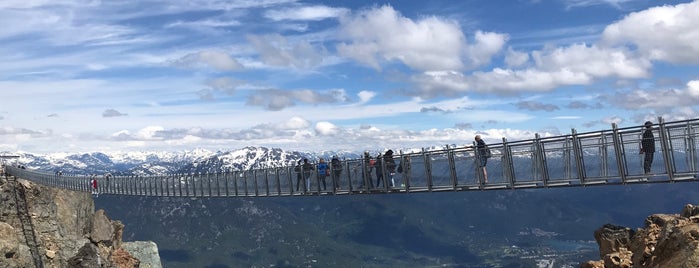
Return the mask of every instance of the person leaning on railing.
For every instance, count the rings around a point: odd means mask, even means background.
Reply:
[[[643,132],[641,144],[640,154],[644,154],[644,174],[651,174],[651,168],[654,156],[655,148],[655,141],[654,136],[652,132],[652,127],[653,123],[650,121],[646,121],[644,125],[646,130]]]

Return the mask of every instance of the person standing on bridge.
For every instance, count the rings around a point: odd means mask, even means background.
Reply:
[[[653,123],[650,121],[646,121],[644,125],[646,130],[643,132],[641,144],[640,154],[644,154],[644,173],[647,175],[651,174],[651,168],[654,156],[655,148],[655,141],[654,136],[652,132],[652,127]]]
[[[394,159],[393,156],[393,151],[389,148],[384,155],[384,164],[386,171],[386,176],[387,174],[389,179],[390,178],[391,183],[391,187],[395,187],[394,175],[395,175],[396,164]]]
[[[90,186],[91,184],[92,195],[95,195],[93,196],[98,197],[99,193],[98,190],[97,186],[98,188],[97,178],[95,174],[92,174],[91,177]]]
[[[324,192],[327,188],[326,187],[326,178],[328,174],[329,169],[328,165],[323,158],[320,158],[317,167],[317,174],[319,181],[318,189],[319,188],[320,190],[320,182],[322,182]]]
[[[333,187],[335,187],[335,191],[336,190],[340,189],[340,177],[342,170],[342,164],[339,159],[337,155],[336,155],[332,157],[331,162],[332,175],[333,183]]]
[[[313,165],[309,162],[307,158],[304,158],[303,161],[302,172],[303,170],[304,177],[306,181],[306,191],[310,192],[311,182],[311,171],[315,169],[314,168]]]
[[[477,152],[477,156],[476,158],[478,166],[482,171],[483,176],[484,180],[484,183],[488,183],[487,170],[486,171],[487,157],[487,151],[488,151],[486,143],[483,141],[480,135],[476,135],[475,137]]]
[[[302,161],[303,160],[299,159],[295,167],[294,166],[294,170],[297,176],[296,187],[296,191],[299,192],[299,188],[301,184],[302,186],[303,181],[302,176]],[[304,189],[304,193],[306,191],[305,187]]]
[[[410,155],[406,155],[404,156],[403,156],[397,169],[397,172],[400,173],[403,181],[401,185],[401,187],[405,187],[407,190],[409,183],[409,179],[411,167],[410,159]]]

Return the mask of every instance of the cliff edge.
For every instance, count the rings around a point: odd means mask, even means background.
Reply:
[[[615,268],[644,267],[663,268],[667,267],[686,268],[694,268],[699,267],[699,206],[687,204],[679,214],[655,214],[646,218],[644,228],[639,228],[635,230],[626,227],[607,224],[595,231],[594,235],[600,249],[601,260],[584,262],[580,268]]]
[[[94,203],[90,193],[80,192],[44,186],[20,179],[0,176],[0,267],[162,267],[155,242],[122,242],[122,235],[124,226],[121,222],[110,220],[103,210],[95,211]]]

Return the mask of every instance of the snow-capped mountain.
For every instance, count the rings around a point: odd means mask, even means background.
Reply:
[[[224,152],[216,152],[200,149],[191,151],[175,152],[140,152],[106,153],[99,152],[72,154],[64,153],[56,153],[44,155],[22,152],[15,154],[21,157],[17,160],[11,160],[11,164],[23,165],[31,169],[53,172],[61,171],[65,174],[104,174],[102,173],[145,175],[179,173],[197,173],[218,172],[236,170],[244,170],[268,167],[277,167],[291,165],[304,158],[314,162],[321,157],[328,159],[335,155],[345,158],[358,158],[359,154],[348,152],[323,152],[319,153],[307,152],[287,151],[277,148],[255,147],[247,147]]]

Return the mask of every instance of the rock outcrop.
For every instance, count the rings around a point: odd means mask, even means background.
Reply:
[[[90,193],[72,191],[44,186],[20,179],[10,179],[0,176],[0,267],[151,267],[161,267],[156,246],[153,242],[148,251],[136,252],[149,261],[146,265],[131,253],[129,248],[123,247],[122,236],[124,226],[121,222],[110,220],[103,210],[94,211],[94,204]],[[146,257],[144,252],[152,255]]]
[[[666,267],[687,268],[694,268],[699,267],[699,206],[686,205],[680,214],[669,215],[665,214],[657,214],[649,216],[645,221],[645,226],[634,231],[629,228],[607,224],[595,231],[595,238],[600,248],[600,256],[602,260],[583,263],[581,268],[612,268],[645,267],[662,268]]]

